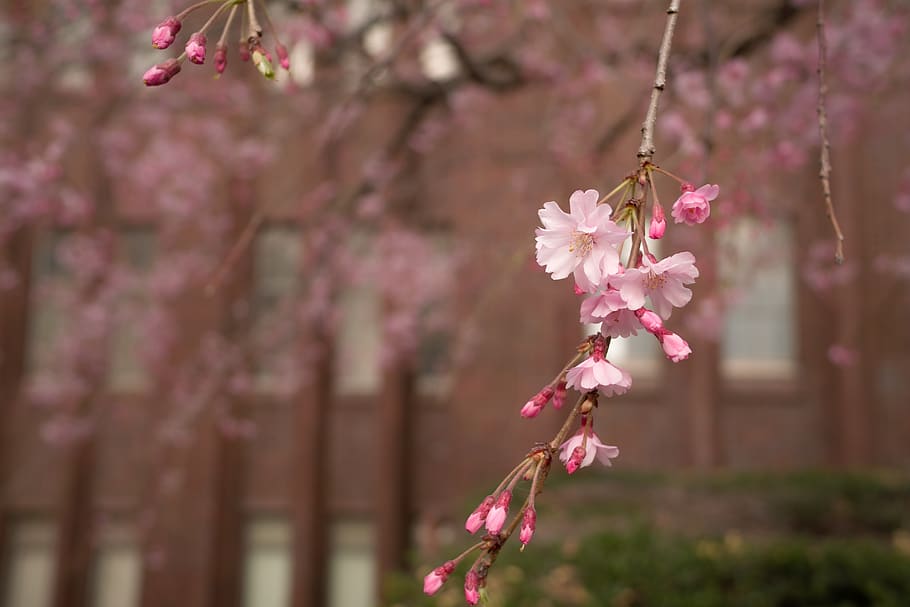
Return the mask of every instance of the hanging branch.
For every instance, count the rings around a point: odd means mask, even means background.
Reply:
[[[817,28],[817,37],[819,54],[817,71],[819,88],[817,113],[820,136],[820,169],[819,174],[825,201],[826,214],[831,224],[836,237],[835,250],[835,261],[840,265],[844,260],[843,244],[844,238],[833,205],[830,180],[831,171],[830,154],[830,144],[828,135],[826,105],[827,86],[826,75],[826,69],[827,49],[825,33],[825,23],[824,0],[819,0],[818,5]]]
[[[642,139],[637,155],[643,165],[652,160],[656,151],[653,139],[659,101],[661,94],[665,88],[667,67],[680,4],[680,0],[671,0],[670,5],[666,12],[668,16],[660,48],[654,84],[647,113],[641,129]]]

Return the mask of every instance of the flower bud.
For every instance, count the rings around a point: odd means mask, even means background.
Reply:
[[[251,59],[251,55],[248,41],[241,40],[238,49],[238,51],[240,58],[243,62],[247,62]]]
[[[510,490],[506,489],[498,497],[495,504],[490,511],[486,518],[486,528],[489,533],[495,535],[499,533],[503,527],[508,514],[508,510],[511,500],[512,494]]]
[[[166,49],[173,43],[182,26],[181,22],[174,16],[170,16],[161,23],[153,30],[152,39],[153,47],[160,49]]]
[[[572,474],[580,468],[586,454],[586,449],[579,445],[574,448],[565,465],[568,474]]]
[[[205,62],[207,40],[204,34],[200,32],[196,32],[191,35],[186,45],[185,49],[189,61],[195,64],[200,65]]]
[[[562,381],[558,382],[552,401],[553,407],[556,409],[560,409],[564,404],[566,399],[567,393],[567,388],[566,381]]]
[[[488,495],[468,518],[465,525],[466,530],[472,534],[477,532],[484,523],[489,513],[495,502],[494,496]]]
[[[226,68],[227,62],[227,45],[220,41],[216,46],[214,57],[214,62],[217,75],[222,75]]]
[[[678,362],[687,359],[692,352],[687,342],[677,334],[671,332],[667,332],[659,338],[665,354],[672,362]]]
[[[477,605],[479,601],[479,592],[478,587],[480,580],[478,573],[472,568],[466,575],[464,589],[466,602],[471,605]]]
[[[276,53],[278,57],[280,66],[285,70],[289,70],[290,66],[289,56],[288,51],[286,47],[280,43],[276,43]]]
[[[520,413],[522,417],[529,418],[535,417],[539,414],[554,395],[554,389],[547,385],[523,406]]]
[[[156,86],[165,84],[178,73],[182,70],[180,64],[176,59],[172,58],[154,66],[145,72],[142,79],[147,86]]]
[[[664,212],[662,208],[659,204],[655,204],[653,208],[652,216],[649,228],[649,237],[652,239],[660,239],[664,236],[666,228],[666,220]]]
[[[440,589],[447,579],[450,574],[455,570],[455,562],[449,561],[441,566],[436,568],[425,576],[423,589],[426,595],[433,595]]]
[[[252,53],[252,61],[262,75],[266,78],[271,80],[275,78],[275,72],[270,54],[262,48],[255,48]]]
[[[635,313],[642,325],[649,333],[658,334],[663,327],[663,323],[659,315],[645,308],[639,308]]]
[[[528,506],[524,513],[521,524],[519,540],[523,546],[530,542],[536,528],[536,512],[532,506]]]

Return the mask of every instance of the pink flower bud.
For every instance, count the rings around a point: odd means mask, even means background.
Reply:
[[[522,520],[519,539],[522,545],[529,543],[533,536],[536,526],[536,513],[533,507],[529,506],[525,511]]]
[[[635,311],[635,314],[639,319],[642,325],[649,333],[658,334],[664,326],[659,315],[645,308],[641,308]]]
[[[653,210],[652,217],[649,228],[649,237],[653,239],[660,239],[664,236],[666,228],[666,219],[661,205],[655,204]]]
[[[565,465],[568,473],[572,474],[580,468],[586,454],[586,449],[579,445],[574,448]]]
[[[160,49],[166,49],[173,43],[182,26],[181,23],[175,16],[171,16],[166,19],[153,30],[152,39],[153,47]]]
[[[490,511],[486,518],[486,528],[489,533],[495,535],[499,533],[503,527],[508,514],[508,510],[512,495],[510,490],[506,489],[498,497],[495,504]]]
[[[276,43],[276,54],[279,60],[279,63],[282,68],[289,71],[290,65],[288,51],[286,47],[280,43]]]
[[[687,358],[692,352],[686,341],[678,335],[671,332],[667,332],[659,337],[663,349],[667,357],[674,362],[678,362]]]
[[[441,566],[436,568],[424,577],[424,592],[428,595],[433,595],[440,589],[455,568],[455,562],[449,561]]]
[[[567,393],[567,388],[566,381],[560,381],[557,385],[553,398],[552,403],[554,408],[559,409],[565,404],[566,397]]]
[[[494,504],[495,500],[494,496],[491,495],[486,497],[468,518],[465,525],[466,530],[472,534],[476,533],[483,525],[490,511]]]
[[[180,64],[176,59],[172,58],[154,66],[145,72],[142,79],[147,86],[156,86],[165,84],[178,73],[182,70]]]
[[[191,35],[186,45],[185,49],[189,61],[195,64],[200,65],[205,62],[206,50],[206,38],[204,34],[200,32],[196,32]]]
[[[539,392],[523,406],[520,413],[522,417],[531,418],[536,417],[543,409],[547,403],[554,396],[554,389],[548,385]]]
[[[216,44],[216,48],[214,56],[214,61],[216,72],[220,75],[225,71],[227,63],[227,48],[226,44],[220,42]]]
[[[244,62],[248,62],[251,58],[251,53],[248,42],[242,40],[239,45],[238,51],[240,58]]]
[[[471,569],[466,575],[464,589],[466,602],[471,605],[477,605],[479,601],[479,593],[478,586],[480,581],[479,576],[475,570]]]

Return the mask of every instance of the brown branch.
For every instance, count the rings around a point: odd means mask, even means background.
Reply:
[[[843,242],[844,238],[833,205],[830,180],[831,171],[830,154],[830,144],[828,135],[826,105],[827,86],[826,73],[827,48],[825,30],[824,0],[819,0],[818,6],[817,29],[818,51],[818,105],[817,109],[820,138],[820,166],[819,175],[822,187],[827,217],[831,223],[836,238],[835,249],[835,261],[839,264],[844,262]]]
[[[654,83],[647,113],[642,126],[642,139],[637,155],[642,165],[651,161],[656,151],[653,139],[659,101],[666,84],[666,75],[668,61],[672,44],[672,40],[679,10],[680,0],[671,0],[670,5],[667,10],[667,20],[660,48]]]

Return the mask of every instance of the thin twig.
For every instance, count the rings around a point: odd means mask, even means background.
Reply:
[[[827,126],[826,99],[827,91],[826,70],[827,48],[825,30],[824,0],[819,0],[818,6],[817,29],[817,36],[819,56],[818,61],[818,104],[817,108],[820,137],[820,168],[819,175],[824,196],[827,217],[831,223],[836,238],[835,249],[835,261],[839,264],[844,262],[843,242],[844,238],[833,205],[830,180],[831,171],[830,154],[830,145]]]
[[[670,5],[667,10],[667,20],[660,48],[657,67],[649,105],[646,116],[642,126],[642,138],[637,156],[642,164],[651,161],[656,151],[653,139],[659,101],[661,94],[665,88],[667,67],[676,23],[679,10],[680,0],[671,0]]]

